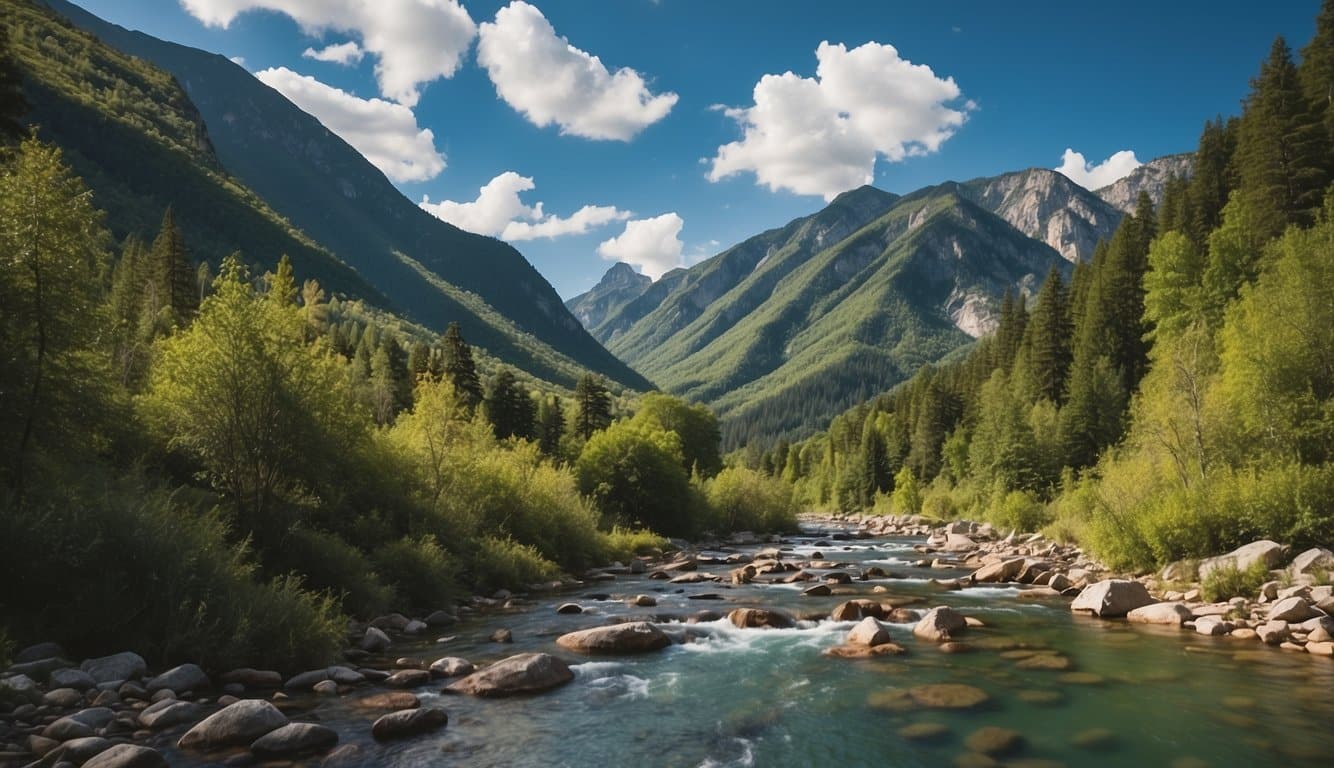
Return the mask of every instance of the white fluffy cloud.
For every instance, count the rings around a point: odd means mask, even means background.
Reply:
[[[441,77],[451,77],[458,68],[476,34],[476,26],[466,10],[455,0],[178,0],[186,10],[205,24],[226,27],[240,14],[252,10],[267,10],[283,13],[295,20],[308,34],[317,35],[331,29],[360,36],[362,49],[377,58],[375,70],[382,96],[413,107],[419,98],[419,86]]]
[[[485,68],[500,97],[538,126],[559,125],[561,132],[592,139],[629,140],[644,128],[666,117],[679,98],[675,93],[652,94],[640,74],[626,67],[610,72],[599,58],[575,47],[557,33],[539,9],[520,0],[516,0],[497,12],[494,22],[481,24],[477,55],[479,64]]]
[[[353,40],[338,44],[332,44],[320,49],[308,47],[301,55],[305,58],[326,62],[334,63],[346,66],[360,62],[366,52]]]
[[[890,162],[935,151],[965,122],[967,112],[977,107],[971,101],[956,104],[962,93],[952,77],[938,78],[930,67],[904,60],[893,46],[871,42],[853,49],[822,42],[816,50],[818,65],[814,79],[790,73],[765,75],[755,86],[752,107],[723,109],[743,129],[743,139],[719,147],[707,176],[712,182],[743,172],[754,172],[758,182],[773,191],[782,189],[831,199],[843,191],[873,182],[876,157],[883,156]]]
[[[638,268],[645,275],[656,280],[669,270],[684,265],[683,244],[679,237],[684,221],[675,211],[652,218],[628,221],[622,234],[601,243],[596,251],[604,260],[624,262]]]
[[[1118,151],[1098,165],[1089,164],[1082,154],[1068,147],[1063,154],[1061,165],[1055,169],[1076,183],[1090,190],[1094,190],[1107,186],[1129,174],[1141,165],[1133,151],[1127,150]]]
[[[437,217],[467,231],[501,238],[508,241],[520,241],[582,234],[613,221],[627,219],[631,214],[611,206],[586,205],[567,218],[545,213],[541,201],[529,207],[519,197],[519,193],[535,189],[534,179],[507,170],[494,178],[480,189],[476,200],[469,202],[442,201],[434,204],[425,196],[419,206]]]
[[[418,127],[415,115],[408,107],[379,99],[366,100],[280,66],[258,72],[255,77],[279,92],[344,140],[395,182],[424,181],[436,177],[445,167],[445,157],[435,149],[432,130]]]

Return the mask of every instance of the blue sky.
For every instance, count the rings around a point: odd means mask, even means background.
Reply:
[[[440,0],[74,0],[88,10],[121,25],[235,58],[302,104],[382,166],[411,200],[475,202],[482,186],[496,180],[482,205],[438,209],[445,217],[510,238],[566,298],[590,287],[618,256],[654,275],[675,263],[689,263],[824,205],[824,199],[870,172],[877,187],[895,192],[1034,166],[1057,167],[1070,147],[1095,164],[1128,150],[1140,160],[1193,149],[1204,119],[1234,112],[1276,33],[1298,50],[1312,35],[1319,0],[1089,3],[1027,2],[702,2],[694,0],[533,1],[532,5]],[[303,51],[352,42],[364,55],[346,64],[303,57]],[[1130,167],[1125,155],[1094,175],[1093,184]],[[760,78],[791,71],[792,78],[765,80],[763,109],[755,109]],[[540,53],[525,57],[515,41],[536,39]],[[563,74],[580,73],[569,89],[557,88]]]

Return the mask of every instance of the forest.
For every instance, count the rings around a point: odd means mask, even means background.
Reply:
[[[1334,185],[1334,8],[1327,2],[1298,64],[1280,37],[1252,80],[1240,116],[1209,120],[1200,135],[1192,178],[1171,180],[1157,209],[1146,195],[1088,264],[1078,264],[1068,285],[1054,270],[1034,297],[1005,296],[996,331],[950,362],[922,368],[910,381],[833,419],[827,430],[809,439],[751,453],[747,463],[794,484],[802,506],[989,520],[1003,528],[1046,531],[1083,545],[1114,568],[1142,568],[1211,555],[1262,537],[1309,547],[1334,541]]]

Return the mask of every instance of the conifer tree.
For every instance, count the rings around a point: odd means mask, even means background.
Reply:
[[[1303,91],[1290,51],[1282,37],[1277,37],[1258,76],[1251,83],[1252,89],[1246,100],[1239,129],[1236,163],[1238,174],[1238,195],[1258,238],[1265,240],[1278,236],[1288,225],[1310,226],[1320,208],[1329,178],[1329,138]]]
[[[431,348],[425,342],[417,341],[412,346],[408,356],[408,368],[411,379],[414,383],[427,373],[431,362]]]
[[[152,318],[145,318],[145,288],[147,281],[148,255],[139,237],[131,235],[123,242],[121,256],[113,269],[111,291],[108,300],[112,323],[113,347],[113,360],[117,377],[121,385],[134,390],[142,379],[147,365],[152,335]]]
[[[1222,212],[1234,185],[1230,167],[1235,149],[1237,126],[1235,119],[1225,122],[1219,117],[1206,123],[1193,159],[1193,172],[1188,190],[1189,216],[1186,232],[1198,249],[1202,250],[1206,247],[1209,234],[1222,223]]]
[[[565,431],[565,417],[562,403],[560,398],[556,396],[544,398],[539,409],[538,423],[538,432],[539,448],[545,455],[556,456],[560,448],[560,443]]]
[[[1315,115],[1321,118],[1326,130],[1327,141],[1334,147],[1334,0],[1325,0],[1316,19],[1316,32],[1309,44],[1302,49],[1302,63],[1299,71],[1302,87]],[[1327,168],[1327,172],[1334,174],[1334,168]],[[1329,158],[1332,163],[1334,158]]]
[[[443,337],[444,355],[444,371],[454,385],[456,394],[467,409],[473,410],[483,402],[484,394],[474,361],[471,348],[463,338],[458,323],[454,322],[449,325]]]
[[[190,259],[183,235],[175,223],[173,211],[170,205],[164,214],[159,233],[151,248],[150,257],[157,296],[157,303],[162,316],[162,326],[167,329],[183,327],[189,323],[198,311],[199,301],[196,270]],[[290,262],[288,268],[290,278]]]
[[[1065,287],[1058,269],[1054,265],[1038,294],[1025,337],[1025,359],[1028,365],[1027,380],[1032,383],[1037,395],[1056,403],[1061,402],[1072,354],[1071,347],[1071,330]]]
[[[512,370],[503,366],[493,378],[485,404],[486,414],[498,439],[514,437],[525,439],[531,438],[534,433],[534,409],[531,398],[527,390],[517,379]]]
[[[594,433],[607,428],[612,423],[611,410],[612,400],[610,392],[600,378],[592,374],[585,374],[577,384],[575,392],[576,407],[575,432],[585,440],[589,439]]]
[[[883,437],[875,426],[875,418],[866,419],[862,437],[860,473],[858,485],[861,506],[867,508],[874,505],[876,495],[889,489],[892,480]]]

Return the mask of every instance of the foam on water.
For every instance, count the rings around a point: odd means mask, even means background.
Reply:
[[[734,758],[717,759],[711,756],[699,764],[699,768],[748,768],[755,765],[755,758],[753,748],[754,744],[750,740],[738,737],[728,740],[740,749],[740,755]]]

